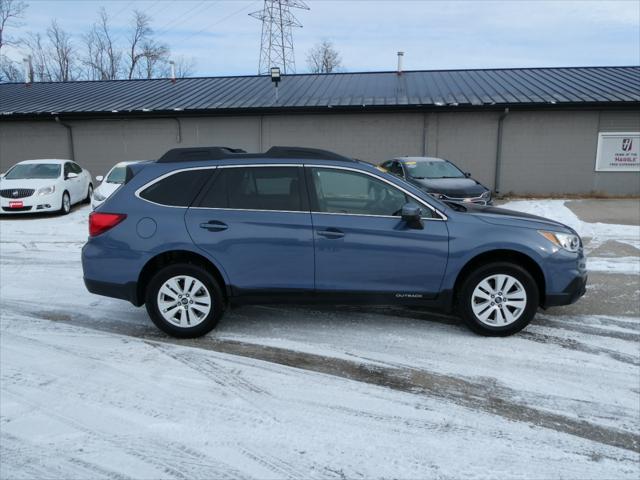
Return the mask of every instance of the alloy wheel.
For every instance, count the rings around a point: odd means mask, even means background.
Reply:
[[[527,305],[527,294],[521,282],[511,275],[503,274],[493,274],[480,281],[473,291],[471,298],[471,307],[477,319],[484,324],[495,327],[501,327],[509,325],[517,321],[524,311]]]
[[[183,328],[191,328],[203,322],[210,313],[212,306],[212,298],[210,293],[204,284],[196,278],[186,275],[179,275],[168,279],[158,291],[157,300],[157,306],[160,313],[165,320],[175,326]]]

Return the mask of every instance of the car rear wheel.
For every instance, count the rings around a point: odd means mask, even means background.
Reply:
[[[481,267],[470,274],[463,283],[458,299],[458,309],[463,319],[472,330],[482,335],[489,336],[508,336],[521,330],[529,324],[535,315],[539,301],[539,293],[537,284],[531,275],[524,269],[517,265],[509,263],[493,263]]]
[[[65,191],[62,197],[60,213],[63,215],[67,215],[70,212],[71,208],[70,196],[68,192]]]
[[[182,338],[192,338],[204,335],[213,329],[223,315],[225,303],[221,289],[214,277],[204,269],[196,265],[184,263],[167,266],[157,272],[150,281],[146,293],[146,306],[149,316],[157,327],[171,336]]]
[[[93,194],[93,187],[91,183],[90,183],[88,187],[86,199],[85,197],[84,202],[86,204],[89,204],[91,201]]]

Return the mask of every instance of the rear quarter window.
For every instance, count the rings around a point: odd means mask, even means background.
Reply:
[[[213,172],[213,169],[195,169],[178,172],[170,175],[154,183],[143,190],[139,195],[143,199],[162,205],[182,207],[187,207],[191,204]]]

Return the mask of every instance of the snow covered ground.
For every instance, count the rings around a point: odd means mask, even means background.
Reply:
[[[0,478],[619,478],[638,478],[640,470],[640,316],[638,309],[640,237],[638,227],[582,223],[560,200],[510,202],[508,207],[559,219],[586,237],[587,251],[599,255],[588,261],[597,285],[576,305],[540,313],[532,325],[517,336],[501,339],[476,337],[452,318],[402,308],[248,307],[231,310],[213,333],[191,342],[169,339],[156,330],[143,311],[124,302],[91,295],[83,287],[79,251],[87,236],[87,208],[76,209],[70,216],[0,219]],[[603,296],[618,295],[626,313],[584,312],[577,305],[597,305]],[[606,248],[607,242],[623,243],[622,255]]]

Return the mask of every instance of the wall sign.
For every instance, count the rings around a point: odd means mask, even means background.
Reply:
[[[602,171],[611,172],[615,171],[624,172],[640,172],[640,157],[639,153],[640,141],[640,132],[629,132],[625,133],[615,132],[600,132],[598,138],[595,171]]]

